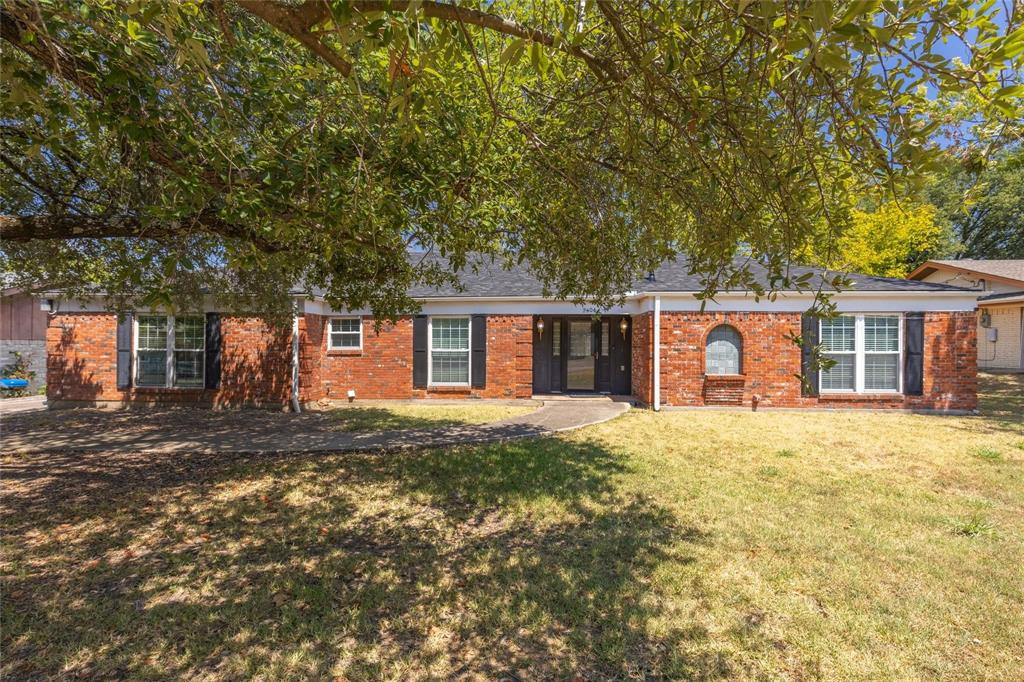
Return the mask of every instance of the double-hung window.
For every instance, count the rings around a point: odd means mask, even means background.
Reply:
[[[362,328],[361,319],[356,317],[348,318],[332,318],[329,322],[328,349],[333,350],[359,350],[362,346]]]
[[[820,391],[825,392],[899,392],[901,388],[901,377],[902,320],[899,315],[866,315],[843,315],[830,319],[820,320],[820,337],[823,356],[834,362],[833,366],[820,372]]]
[[[203,388],[205,384],[205,319],[201,316],[183,316],[139,315],[136,325],[136,368],[135,385],[142,387],[160,387]]]
[[[470,385],[470,319],[466,317],[432,317],[430,321],[429,374],[428,382],[433,385]]]

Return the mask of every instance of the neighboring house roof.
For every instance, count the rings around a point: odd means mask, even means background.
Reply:
[[[940,269],[945,269],[974,274],[980,277],[997,278],[1010,283],[1017,283],[1024,287],[1024,259],[1006,260],[963,259],[959,260],[928,260],[910,274],[910,279],[920,279],[928,276]]]
[[[506,269],[499,263],[481,255],[469,258],[471,265],[458,274],[462,289],[449,285],[438,287],[418,285],[409,289],[409,296],[418,299],[443,298],[484,298],[543,297],[543,286],[524,264]],[[673,261],[667,261],[655,271],[653,280],[641,276],[634,284],[632,291],[639,294],[652,293],[696,293],[704,290],[700,275],[688,274],[688,262],[684,257]],[[971,292],[976,290],[946,284],[854,274],[847,274],[852,286],[845,291],[906,293]],[[771,289],[767,269],[758,262],[736,259],[735,266],[747,265],[758,282],[766,289]],[[790,277],[794,279],[806,273],[814,274],[810,285],[815,287],[822,282],[822,269],[802,266],[791,266]],[[447,265],[445,259],[435,255],[412,253],[409,258],[419,261],[423,259],[432,260],[443,267]],[[830,281],[837,273],[825,273],[825,282]],[[314,296],[323,296],[323,291],[311,291]],[[827,283],[824,289],[835,291]]]
[[[978,298],[979,304],[995,304],[1007,302],[1014,302],[1018,299],[1024,299],[1024,290],[1020,291],[1015,291],[990,294]]]

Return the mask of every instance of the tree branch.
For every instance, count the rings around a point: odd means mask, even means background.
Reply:
[[[348,77],[351,72],[351,64],[342,58],[338,54],[310,32],[309,27],[313,24],[306,24],[303,18],[295,11],[295,7],[268,0],[234,0],[241,8],[298,41],[344,76]],[[324,6],[325,14],[328,7]]]
[[[473,25],[507,35],[527,40],[551,47],[583,60],[593,72],[603,79],[622,81],[625,77],[611,61],[597,57],[585,49],[563,43],[557,46],[554,36],[501,17],[495,14],[432,0],[425,0],[417,6],[424,17]],[[276,0],[234,0],[247,9],[254,5],[251,11],[276,27],[295,37],[319,54],[316,48],[300,38],[296,33],[307,36],[321,48],[325,47],[309,31],[312,27],[330,17],[329,5],[322,0],[309,0],[297,5],[287,5]],[[386,10],[392,12],[404,12],[415,3],[410,0],[393,0],[385,5],[377,0],[353,0],[350,4],[354,10],[361,12]],[[278,15],[275,21],[286,22],[288,29],[266,18],[264,14]]]
[[[103,239],[112,238],[141,238],[157,240],[179,240],[189,232],[201,231],[219,236],[247,241],[265,253],[275,253],[284,250],[281,245],[259,237],[246,228],[226,221],[218,217],[215,210],[207,209],[193,216],[177,221],[144,224],[137,216],[124,215],[120,216],[60,215],[44,214],[28,216],[0,215],[0,241],[23,242],[35,240]]]
[[[34,8],[12,3],[0,8],[0,37],[38,62],[44,65],[57,76],[75,84],[85,93],[95,100],[102,100],[99,90],[92,75],[85,71],[76,57],[59,44],[51,40],[41,40],[38,31],[33,31],[32,22],[13,11],[32,12]],[[27,43],[23,35],[27,31],[36,33],[36,39]]]

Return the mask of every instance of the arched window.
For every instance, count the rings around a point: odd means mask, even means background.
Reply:
[[[742,341],[741,336],[734,327],[727,325],[719,325],[708,334],[706,342],[706,374],[741,374]]]

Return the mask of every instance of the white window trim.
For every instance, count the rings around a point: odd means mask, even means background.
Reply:
[[[428,327],[427,331],[428,343],[427,355],[428,381],[428,387],[468,387],[472,385],[472,315],[436,315],[428,317]],[[468,321],[467,338],[467,378],[467,382],[434,382],[433,377],[433,336],[432,331],[434,319],[464,319]]]
[[[854,390],[844,389],[828,389],[822,388],[823,371],[818,372],[818,386],[820,394],[902,394],[903,390],[904,369],[903,364],[905,315],[901,313],[883,312],[865,312],[863,313],[841,313],[840,317],[853,317],[855,321],[855,336],[854,351],[828,351],[822,350],[822,355],[853,355],[855,359],[855,386]],[[875,352],[867,353],[865,349],[865,317],[898,317],[898,336],[896,352]],[[865,358],[867,354],[888,354],[897,356],[897,389],[865,389]],[[824,320],[819,320],[818,339],[822,340],[822,327]]]
[[[363,321],[361,316],[336,316],[328,319],[327,336],[327,350],[352,351],[363,351]],[[351,320],[353,319],[358,321],[358,333],[359,343],[357,347],[349,346],[334,346],[333,343],[331,327],[332,322],[336,320],[345,320],[347,319]],[[342,334],[352,334],[352,332],[335,332]]]
[[[204,390],[206,381],[205,352],[206,333],[204,328],[202,348],[191,352],[200,352],[203,359],[203,386],[175,386],[174,344],[175,340],[175,316],[156,313],[134,313],[133,318],[132,369],[132,386],[136,388],[158,389],[162,388],[176,390]],[[165,382],[163,386],[154,384],[140,385],[138,379],[138,373],[140,364],[138,359],[139,347],[138,339],[139,335],[139,317],[162,317],[166,319],[168,325],[165,352]],[[198,314],[184,315],[181,317],[204,317]],[[153,351],[157,349],[145,349]]]

